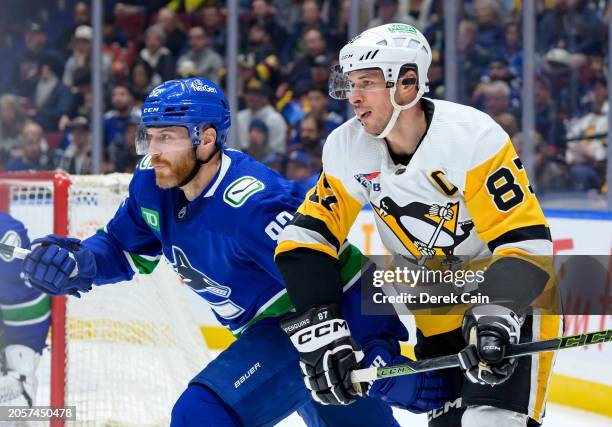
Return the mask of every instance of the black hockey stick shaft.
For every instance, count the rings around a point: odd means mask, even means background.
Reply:
[[[356,370],[351,373],[351,381],[354,383],[367,382],[379,379],[412,374],[434,370],[458,367],[460,366],[458,355],[450,355],[415,361],[400,365],[396,365],[376,368],[374,367]],[[507,346],[505,358],[524,356],[540,352],[561,350],[571,348],[603,343],[612,341],[612,329],[607,329],[588,333],[556,338],[547,340],[523,343]]]

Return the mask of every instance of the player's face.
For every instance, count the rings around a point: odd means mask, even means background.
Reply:
[[[150,139],[149,153],[151,156],[151,162],[155,170],[156,182],[157,186],[164,189],[174,188],[188,176],[195,164],[192,146],[187,129],[179,126],[168,127],[150,128],[147,129]]]
[[[385,89],[385,81],[381,70],[369,69],[371,70],[359,70],[351,72],[348,76],[351,87],[351,93],[349,97],[349,101],[354,108],[355,114],[367,132],[374,135],[380,134],[384,130],[392,115],[393,109],[389,96],[389,89]]]

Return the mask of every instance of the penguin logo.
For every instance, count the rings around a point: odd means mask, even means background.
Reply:
[[[455,248],[469,237],[470,233],[474,226],[471,220],[459,223],[458,218],[459,202],[450,202],[443,206],[436,204],[428,204],[420,202],[412,202],[402,207],[398,205],[389,197],[385,197],[379,202],[379,207],[373,206],[374,210],[399,239],[410,253],[417,258],[426,260],[436,255],[441,255],[450,260],[456,258],[453,254]],[[460,229],[461,234],[457,234],[457,228]]]

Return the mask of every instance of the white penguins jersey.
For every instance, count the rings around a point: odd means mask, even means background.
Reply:
[[[406,166],[394,163],[385,141],[368,135],[355,117],[332,132],[325,143],[323,154],[323,171],[315,187],[310,190],[291,223],[281,233],[276,251],[277,262],[294,260],[301,270],[298,276],[290,277],[292,289],[309,289],[309,271],[323,271],[328,257],[312,257],[313,250],[335,257],[363,205],[371,204],[382,241],[391,253],[419,258],[436,254],[453,262],[453,256],[484,257],[491,254],[497,255],[486,271],[485,285],[511,290],[516,295],[528,295],[539,289],[531,278],[539,276],[550,282],[549,258],[533,255],[552,255],[552,245],[548,225],[528,180],[526,172],[507,134],[487,115],[475,109],[450,102],[425,99],[421,101],[428,118],[428,130]],[[440,315],[414,311],[417,330],[417,347],[428,357],[459,351],[453,337],[459,334],[465,306],[458,306],[452,314]],[[540,421],[545,405],[546,389],[554,361],[554,353],[541,353],[532,359],[531,384],[518,392],[529,395],[529,416]],[[533,316],[531,339],[552,339],[560,334],[562,322],[559,315],[546,315],[549,311],[538,311],[542,316]],[[312,253],[305,256],[304,249]]]
[[[427,132],[407,165],[394,164],[385,141],[367,134],[355,117],[331,133],[325,144],[323,154],[323,171],[316,186],[309,193],[298,211],[303,217],[284,230],[276,254],[301,247],[319,250],[336,258],[339,245],[346,237],[358,213],[364,205],[370,204],[375,213],[378,231],[387,249],[392,253],[418,257],[435,255],[448,256],[459,255],[478,256],[494,253],[498,255],[551,255],[552,247],[548,226],[520,160],[515,151],[508,135],[487,115],[475,109],[451,102],[425,99],[433,104],[434,110]]]

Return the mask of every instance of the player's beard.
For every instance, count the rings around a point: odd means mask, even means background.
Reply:
[[[162,165],[166,167],[161,170],[155,170],[156,184],[159,188],[166,189],[177,187],[183,180],[189,176],[195,164],[195,160],[193,159],[193,155],[189,153],[174,160],[172,163],[164,160],[156,160],[152,159],[153,166],[158,166]]]

